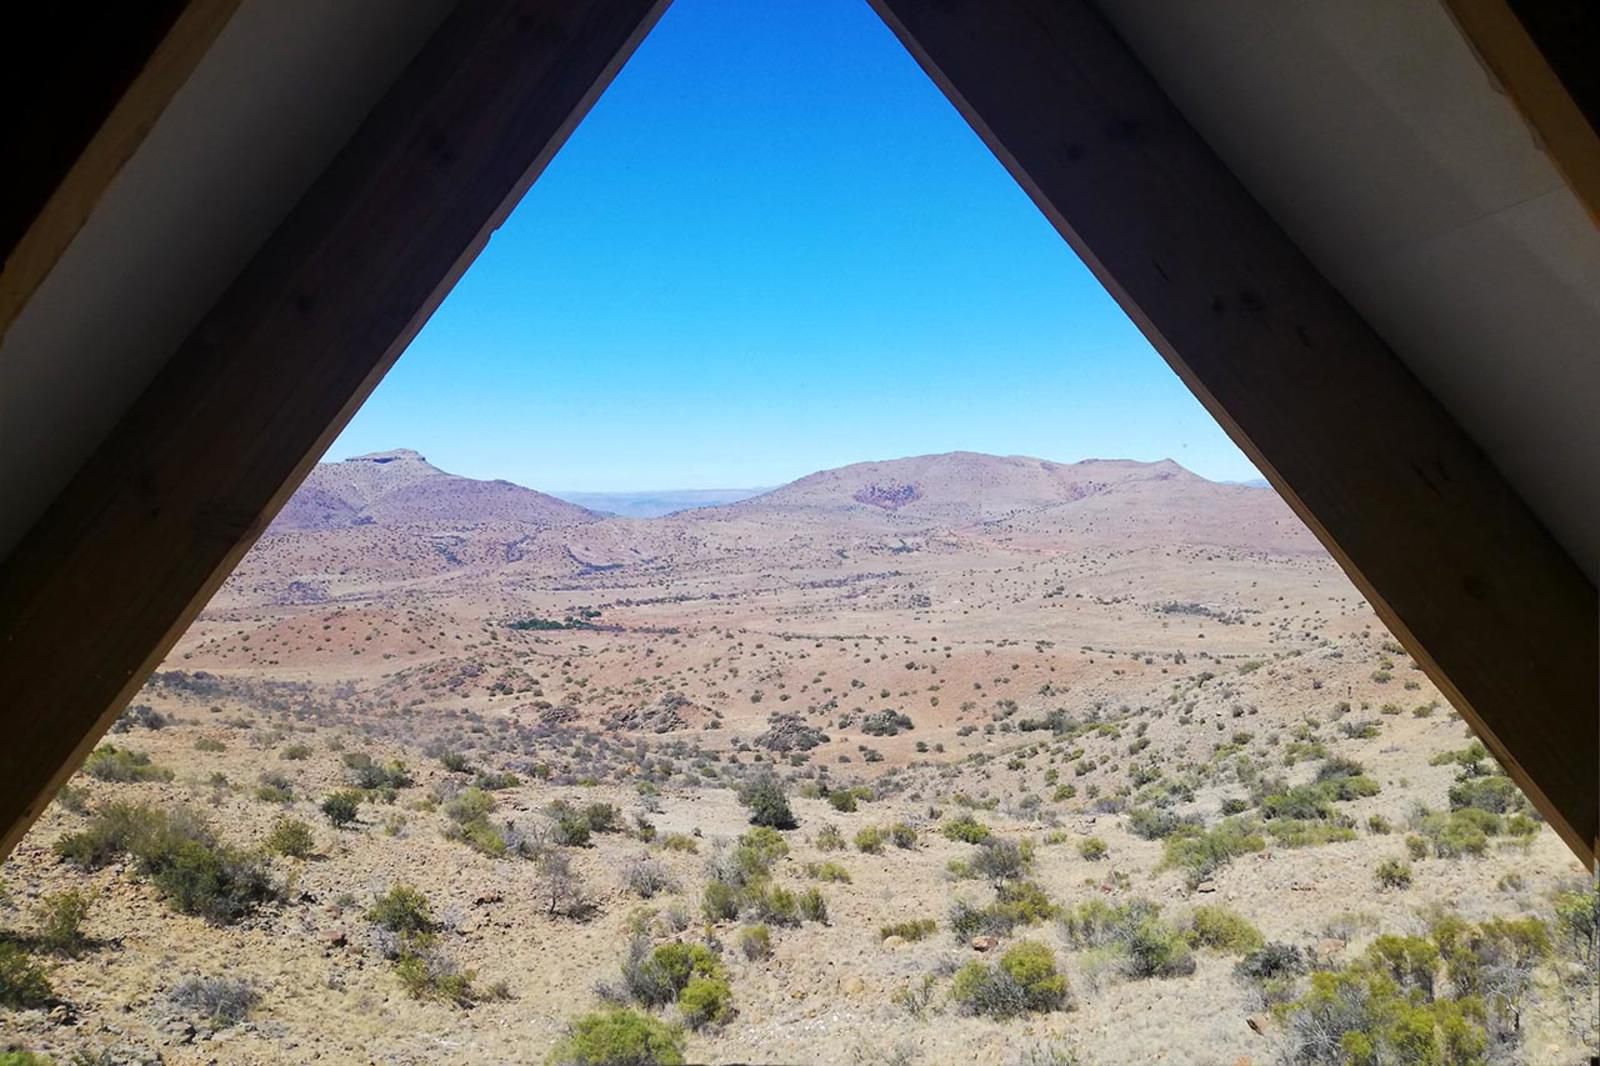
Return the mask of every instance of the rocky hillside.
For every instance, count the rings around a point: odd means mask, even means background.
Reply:
[[[271,531],[335,529],[370,524],[393,527],[446,523],[454,525],[493,522],[512,522],[551,528],[592,521],[600,516],[584,508],[502,480],[484,481],[452,475],[430,464],[422,455],[407,448],[352,457],[341,462],[319,464],[274,520]]]

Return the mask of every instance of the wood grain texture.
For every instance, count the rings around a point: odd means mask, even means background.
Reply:
[[[1442,0],[1471,47],[1538,136],[1543,147],[1588,212],[1592,222],[1600,226],[1600,113],[1600,4],[1580,0]]]
[[[17,165],[40,173],[28,176],[27,183],[54,182],[38,210],[18,205],[28,215],[11,223],[18,231],[6,251],[0,274],[0,341],[16,317],[87,220],[102,195],[140,145],[239,6],[240,0],[188,0],[174,15],[165,9],[174,5],[166,3],[114,5],[98,12],[52,13],[57,20],[77,16],[79,35],[96,38],[96,45],[65,61],[40,41],[39,58],[57,68],[55,76],[71,85],[104,77],[108,50],[134,53],[125,61],[139,68],[109,101],[65,91],[60,102],[49,98],[48,86],[30,86],[30,99],[20,106],[30,109],[37,142],[55,135],[76,140],[85,109],[109,105],[96,129],[79,148],[62,145],[57,153],[36,142],[12,146],[23,154]],[[59,153],[78,153],[59,175],[49,172],[60,166]],[[154,29],[161,34],[152,48],[143,37]],[[94,69],[80,69],[80,63],[94,65]]]
[[[1581,859],[1594,868],[1600,788],[1600,636],[1595,589],[1471,440],[1258,204],[1186,121],[1123,42],[1087,0],[872,0],[875,8],[1167,361],[1336,558],[1395,634]]]
[[[0,855],[7,854],[282,505],[549,160],[664,9],[666,0],[462,0],[325,172],[0,570],[0,726],[8,740],[0,749]]]

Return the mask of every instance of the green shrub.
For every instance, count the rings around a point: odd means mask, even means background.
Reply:
[[[740,931],[739,944],[741,951],[747,960],[756,961],[772,957],[772,948],[770,931],[766,925],[759,924],[745,927]]]
[[[437,926],[428,900],[421,891],[410,885],[400,883],[394,885],[374,902],[366,916],[369,921],[391,932],[402,934],[425,934],[434,931]]]
[[[994,881],[1010,880],[1023,876],[1032,865],[1033,856],[1031,846],[1025,847],[1017,841],[992,836],[978,845],[976,853],[970,861],[970,869],[975,876]]]
[[[1408,863],[1398,858],[1389,858],[1379,863],[1374,872],[1375,879],[1380,889],[1404,889],[1410,887],[1413,879],[1412,870]]]
[[[346,790],[329,794],[320,805],[320,809],[335,828],[342,828],[354,822],[357,817],[361,798],[359,793]]]
[[[488,792],[474,786],[464,790],[454,798],[443,804],[441,810],[449,820],[462,825],[482,819],[495,808],[495,798]]]
[[[818,888],[813,886],[804,890],[798,895],[796,903],[801,917],[805,920],[826,923],[828,919],[828,910],[825,898]]]
[[[714,953],[702,944],[668,943],[650,950],[643,940],[637,939],[630,945],[629,955],[623,966],[623,987],[634,1001],[646,1007],[661,1006],[675,1001],[693,978],[724,979],[723,967]]]
[[[702,912],[707,921],[713,922],[734,920],[739,916],[740,904],[737,890],[732,886],[719,881],[710,881],[705,886],[702,896]]]
[[[949,923],[953,932],[964,938],[980,933],[1001,936],[1008,934],[1019,925],[1034,925],[1056,916],[1060,911],[1039,885],[1028,881],[1002,882],[997,888],[995,901],[982,909],[959,899],[952,907]]]
[[[678,996],[677,1003],[686,1023],[695,1031],[710,1025],[722,1024],[731,1018],[734,1013],[730,986],[725,978],[696,976],[690,979]]]
[[[668,850],[692,853],[698,853],[698,843],[695,838],[687,834],[674,832],[666,834],[660,838],[660,845]]]
[[[177,910],[223,924],[235,921],[278,893],[262,858],[221,843],[204,819],[182,807],[167,814],[147,807],[113,804],[97,814],[84,831],[59,839],[54,846],[60,856],[91,870],[127,853],[135,857],[138,873],[149,879]]]
[[[831,791],[828,795],[828,801],[834,810],[844,813],[850,813],[857,810],[857,801],[853,790],[847,789]]]
[[[296,743],[287,746],[280,751],[280,758],[287,761],[302,761],[308,759],[312,753],[311,747],[304,743]]]
[[[313,853],[315,842],[311,826],[298,819],[283,817],[275,821],[266,839],[266,847],[271,851],[289,857],[304,858]]]
[[[217,753],[226,750],[226,745],[223,741],[208,737],[199,737],[194,742],[194,746],[195,750],[208,753]]]
[[[1196,907],[1190,917],[1187,939],[1192,946],[1226,954],[1246,955],[1262,947],[1265,941],[1258,929],[1244,917],[1223,906],[1206,905]]]
[[[941,827],[941,834],[953,841],[975,844],[981,843],[991,835],[991,829],[979,822],[971,813],[965,813],[947,821]]]
[[[768,880],[758,880],[747,885],[741,895],[741,905],[759,919],[777,926],[794,926],[800,924],[801,916],[799,902],[794,893],[786,888],[772,885]]]
[[[914,847],[918,838],[918,833],[914,828],[903,822],[897,822],[889,827],[888,832],[890,840],[897,848],[910,849]]]
[[[570,1024],[568,1034],[552,1051],[548,1060],[550,1066],[681,1066],[684,1062],[684,1037],[681,1029],[631,1009],[618,1008],[584,1015]]]
[[[95,812],[84,830],[61,837],[52,846],[59,857],[86,870],[99,869],[132,850],[135,841],[148,838],[165,819],[164,815],[148,806],[119,803],[112,803]]]
[[[857,831],[854,840],[855,846],[861,852],[873,854],[882,854],[887,835],[882,828],[875,826],[867,826]]]
[[[1067,979],[1057,971],[1053,954],[1047,946],[1033,942],[1022,942],[1010,948],[993,968],[977,961],[969,963],[956,972],[950,995],[964,1012],[1004,1019],[1031,1012],[1044,1012],[1065,1009],[1068,993]]]
[[[293,800],[293,784],[289,778],[280,773],[268,771],[262,773],[258,779],[258,786],[255,792],[256,797],[259,801],[286,805]]]
[[[1090,861],[1097,861],[1106,857],[1109,850],[1105,841],[1098,837],[1088,837],[1078,842],[1077,849],[1080,856],[1084,859]]]
[[[1523,812],[1528,805],[1521,792],[1509,777],[1499,774],[1460,780],[1449,789],[1448,797],[1452,811],[1470,808],[1498,815]]]
[[[440,763],[448,772],[455,773],[468,774],[473,772],[473,768],[467,756],[463,752],[449,750],[441,753],[438,758]]]
[[[937,921],[931,918],[922,918],[881,926],[880,931],[880,939],[886,939],[892,936],[911,942],[921,941],[937,931]]]
[[[1352,840],[1356,837],[1355,830],[1348,825],[1316,820],[1279,819],[1265,823],[1264,828],[1277,844],[1286,848],[1310,847]]]
[[[1367,822],[1368,831],[1376,835],[1386,835],[1392,832],[1393,826],[1389,819],[1380,813],[1370,816]]]
[[[775,776],[768,774],[758,778],[745,786],[738,797],[750,813],[750,820],[753,825],[768,827],[779,830],[791,830],[798,827],[798,823],[793,814],[784,788]]]
[[[121,748],[106,744],[92,751],[83,765],[83,771],[90,776],[102,781],[123,783],[173,780],[173,772],[155,764],[147,753]]]
[[[52,988],[47,971],[25,953],[21,947],[10,941],[0,940],[0,1005],[16,1008],[26,1008],[45,1005],[52,997]]]
[[[1165,841],[1163,865],[1183,869],[1191,887],[1210,877],[1239,855],[1263,850],[1265,842],[1255,824],[1236,818],[1228,818],[1209,830],[1174,835]]]
[[[844,837],[837,827],[830,824],[825,826],[817,833],[814,843],[819,850],[826,851],[842,850],[847,846]]]
[[[89,943],[81,929],[82,923],[87,916],[93,901],[90,895],[78,889],[70,889],[44,895],[34,906],[34,917],[38,929],[37,942],[46,951],[70,957],[77,956]]]
[[[1124,969],[1130,976],[1138,978],[1171,977],[1191,974],[1197,969],[1187,942],[1182,934],[1151,911],[1129,923],[1120,937],[1126,954]]]
[[[830,861],[807,864],[806,871],[809,876],[824,882],[851,883],[851,877],[847,869],[840,864]]]

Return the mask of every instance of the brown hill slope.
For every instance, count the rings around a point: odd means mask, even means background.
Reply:
[[[398,449],[318,465],[273,522],[272,531],[330,529],[370,524],[392,527],[446,523],[454,525],[505,522],[552,528],[592,521],[599,517],[592,511],[506,481],[484,481],[452,475],[430,464],[420,453],[407,449]]]

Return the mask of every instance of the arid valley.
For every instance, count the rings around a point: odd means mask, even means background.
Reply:
[[[509,482],[457,478],[404,449],[318,465],[4,867],[1,1039],[21,1063],[576,1063],[691,1062],[975,1064],[1580,1063],[1595,1053],[1600,906],[1591,883],[1311,534],[1270,489],[1208,482],[1172,462],[1073,462],[954,453],[830,469],[750,498],[646,518],[606,515]]]

